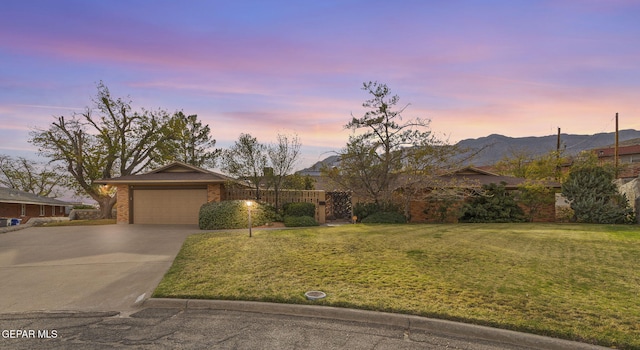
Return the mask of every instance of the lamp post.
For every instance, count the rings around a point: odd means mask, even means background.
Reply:
[[[251,209],[253,202],[251,201],[246,201],[246,204],[248,208],[248,221],[249,233],[249,237],[252,237],[252,224],[251,213]]]

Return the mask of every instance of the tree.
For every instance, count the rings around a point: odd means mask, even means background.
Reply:
[[[282,187],[283,189],[302,190],[315,190],[315,179],[308,175],[303,176],[297,173],[285,176],[283,182]]]
[[[535,156],[528,151],[513,151],[510,157],[505,157],[495,165],[497,172],[502,175],[509,175],[527,179],[523,184],[519,186],[519,194],[518,199],[527,209],[530,222],[538,212],[545,206],[553,204],[555,201],[554,189],[549,185],[552,180],[561,181],[563,176],[559,170],[562,163],[567,161],[556,151],[552,151],[539,156]]]
[[[527,180],[517,188],[519,189],[518,201],[526,206],[528,218],[529,221],[533,221],[536,214],[544,207],[555,203],[555,195],[554,190],[542,181],[531,180]]]
[[[561,172],[559,170],[562,164],[568,161],[563,155],[557,151],[552,151],[542,155],[536,156],[526,149],[519,151],[512,151],[510,156],[506,156],[493,166],[499,174],[525,178],[531,180],[552,180],[561,181],[563,180]]]
[[[364,139],[351,136],[345,148],[341,149],[339,165],[333,168],[323,167],[322,172],[340,187],[344,189],[353,191],[357,196],[371,200],[376,203],[384,202],[382,193],[383,189],[382,184],[387,176],[382,165],[379,156],[375,153],[375,149]],[[383,196],[386,198],[391,196]]]
[[[369,158],[366,162],[375,167],[373,181],[365,185],[369,188],[375,202],[382,200],[389,201],[394,182],[398,177],[403,166],[403,160],[406,156],[407,148],[421,146],[431,135],[429,129],[429,121],[418,118],[403,121],[402,114],[408,105],[396,110],[396,106],[399,102],[399,95],[392,95],[387,85],[376,82],[363,83],[362,89],[371,95],[371,99],[364,102],[362,106],[369,109],[362,117],[358,118],[352,116],[352,120],[344,127],[356,131],[364,128],[364,133],[352,137],[350,141],[355,148],[360,150],[355,154],[363,155]]]
[[[243,133],[230,149],[223,151],[222,156],[222,170],[234,177],[248,180],[256,191],[256,200],[260,200],[260,186],[264,178],[264,170],[267,164],[267,147],[259,142],[256,138],[248,134]]]
[[[191,115],[187,116],[181,111],[175,113],[170,119],[166,129],[168,142],[160,151],[156,156],[160,161],[171,160],[178,161],[199,167],[203,167],[214,168],[217,160],[221,153],[221,149],[215,149],[216,140],[211,137],[210,127],[201,123],[198,119],[197,115]]]
[[[394,191],[399,190],[405,202],[405,215],[408,215],[408,203],[418,195],[422,196],[426,187],[433,186],[438,176],[460,164],[464,160],[457,156],[463,154],[461,150],[436,137],[429,129],[430,121],[424,118],[403,119],[402,115],[408,105],[398,108],[399,99],[398,95],[392,95],[387,85],[374,82],[363,83],[362,89],[372,97],[361,105],[369,110],[362,117],[357,118],[352,115],[352,119],[345,127],[354,131],[345,148],[339,153],[341,163],[333,169],[323,168],[323,173],[342,188],[354,191],[359,196],[378,204],[392,203]],[[359,135],[355,132],[360,130],[364,130]]]
[[[0,155],[0,184],[4,186],[22,191],[32,193],[41,196],[59,196],[61,188],[67,183],[68,178],[61,167],[32,161],[22,157],[15,158],[5,155]]]
[[[166,131],[169,114],[162,110],[154,111],[142,110],[138,112],[132,111],[131,101],[112,97],[107,87],[101,82],[97,85],[98,94],[93,100],[94,107],[87,107],[83,113],[75,113],[70,117],[60,116],[46,129],[36,129],[31,132],[30,142],[37,146],[40,154],[59,164],[63,164],[75,181],[70,186],[79,194],[85,193],[98,202],[103,218],[111,218],[111,212],[116,200],[113,188],[93,183],[99,179],[136,174],[142,171],[158,160],[153,154],[164,154],[163,148],[173,136]]]
[[[507,191],[504,183],[498,184],[494,183],[482,186],[483,193],[474,197],[462,207],[462,214],[460,218],[461,222],[491,223],[508,222],[524,222],[525,218],[523,210],[519,207],[511,194]]]
[[[562,186],[562,193],[570,203],[572,209],[574,210],[575,220],[579,222],[592,223],[633,223],[635,218],[633,210],[629,205],[627,198],[619,192],[614,182],[615,176],[615,168],[610,165],[599,166],[587,161],[588,162],[576,164],[570,173],[567,179]]]
[[[289,136],[282,134],[278,134],[277,139],[277,143],[269,145],[267,148],[267,152],[271,169],[270,182],[274,189],[275,195],[275,206],[276,210],[279,210],[279,196],[285,177],[291,173],[295,164],[299,157],[301,144],[297,135]]]

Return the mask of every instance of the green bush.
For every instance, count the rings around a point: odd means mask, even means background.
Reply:
[[[225,229],[244,228],[248,227],[248,207],[245,200],[234,200],[233,201],[213,202],[207,203],[201,206],[199,214],[199,226],[202,230]],[[275,217],[275,211],[273,207],[267,204],[254,202],[251,209],[252,226],[260,226],[274,221]]]
[[[310,216],[285,216],[284,219],[284,225],[287,227],[299,227],[314,226],[318,226],[318,224],[314,218]]]
[[[284,214],[286,216],[304,216],[315,217],[315,204],[311,203],[303,202],[295,203],[291,202],[293,203],[288,203],[283,206]]]
[[[75,205],[74,204],[73,209],[96,209],[96,207],[92,205],[85,204],[81,204],[79,205]]]
[[[406,223],[406,219],[405,216],[397,212],[377,212],[372,214],[371,214],[360,221],[363,223],[385,223],[389,224],[400,223]]]
[[[620,193],[614,182],[615,178],[615,169],[612,167],[590,166],[584,166],[572,170],[567,179],[562,186],[562,193],[570,203],[572,209],[574,210],[575,220],[579,222],[589,223],[612,224],[620,224],[624,223],[629,224],[635,223],[635,214],[625,195]]]
[[[479,223],[497,223],[520,222],[526,221],[525,215],[523,209],[519,207],[511,193],[506,190],[505,183],[499,184],[491,184],[482,186],[484,193],[476,196],[463,206],[461,218],[459,218],[460,222]]]
[[[353,209],[353,215],[357,217],[360,222],[369,216],[376,213],[397,213],[401,215],[401,209],[399,205],[392,203],[356,203]]]

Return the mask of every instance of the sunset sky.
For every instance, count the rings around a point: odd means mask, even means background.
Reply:
[[[55,116],[69,116],[89,105],[101,79],[116,97],[131,97],[135,108],[164,109],[198,115],[211,129],[219,147],[229,147],[241,133],[249,133],[266,143],[275,141],[277,133],[298,133],[305,153],[297,168],[308,166],[344,146],[350,132],[342,128],[352,117],[364,114],[362,104],[369,96],[360,89],[364,81],[385,82],[407,107],[404,118],[431,118],[431,130],[452,142],[497,133],[513,137],[552,135],[561,126],[563,133],[586,134],[614,131],[614,113],[620,113],[620,129],[640,129],[640,1],[610,0],[396,0],[254,1],[62,0],[3,1],[0,7],[0,155],[33,156],[36,149],[26,141],[33,127],[47,128]]]

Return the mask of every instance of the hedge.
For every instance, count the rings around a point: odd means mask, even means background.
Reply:
[[[390,224],[401,223],[406,223],[406,219],[404,215],[396,212],[377,212],[367,216],[360,221],[363,223],[386,223]]]
[[[201,230],[229,229],[244,228],[248,227],[248,208],[245,200],[230,200],[232,201],[214,202],[207,203],[201,206],[199,214],[199,226]],[[264,203],[254,202],[251,208],[252,226],[260,226],[274,221],[275,217],[275,211],[273,207]]]
[[[287,227],[300,227],[313,226],[317,226],[319,225],[313,217],[309,216],[285,216],[284,219],[284,225]]]
[[[286,216],[304,216],[315,217],[315,204],[306,202],[292,202],[290,203],[286,203],[283,207],[285,217]]]

